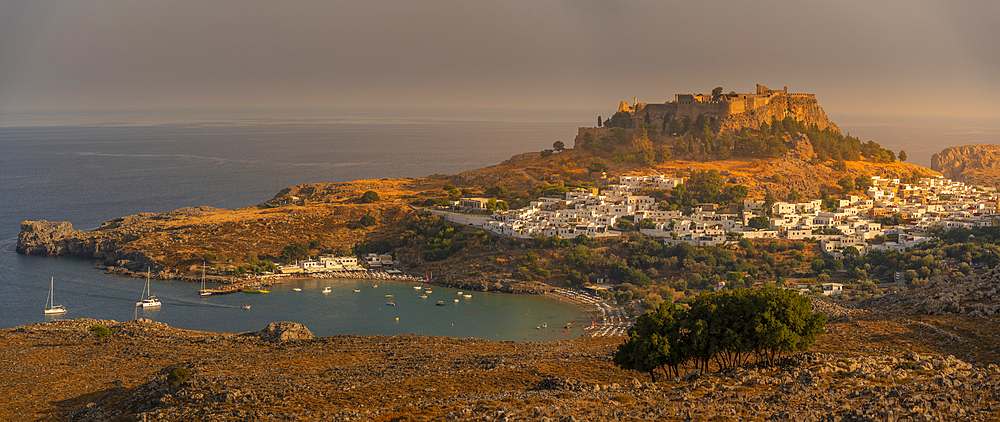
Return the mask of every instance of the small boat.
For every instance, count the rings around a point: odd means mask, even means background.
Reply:
[[[543,322],[541,325],[542,328],[547,328],[547,322]]]
[[[377,288],[378,286],[377,284],[373,283],[372,288]]]
[[[212,292],[206,290],[205,283],[205,265],[203,261],[202,275],[201,284],[200,296],[205,297],[212,295]]]
[[[300,292],[298,291],[302,291],[302,289],[300,288],[295,287],[297,288],[293,288],[293,291]]]
[[[464,294],[463,297],[467,299],[470,298],[472,298],[472,295],[470,294]]]
[[[423,299],[427,299],[429,297],[426,295],[420,295],[419,298]]]
[[[50,280],[50,291],[47,300],[46,308],[43,312],[47,315],[60,314],[68,312],[62,305],[54,305],[53,297],[54,283],[54,276]]]
[[[242,309],[250,309],[251,305],[247,304],[241,306]]]
[[[455,298],[457,299],[454,299],[454,302],[457,302],[455,303],[459,302],[459,299]]]
[[[250,286],[245,288],[241,289],[242,292],[249,293],[258,293],[265,294],[270,292],[266,289],[262,287],[258,286]]]
[[[361,292],[361,290],[359,289],[353,289],[353,292]]]
[[[462,295],[463,293],[462,291],[458,291],[457,294],[458,295]]]
[[[413,286],[412,288],[415,290],[419,290],[423,287],[417,286]]]
[[[322,293],[326,294],[331,292],[332,291],[330,287],[325,287],[322,291]]]
[[[432,292],[432,290],[430,289],[426,289],[425,292],[427,294],[431,294]]]
[[[390,294],[386,294],[385,297],[387,298],[391,298],[395,296],[391,294]]]
[[[153,295],[151,295],[149,277],[149,270],[147,269],[146,283],[144,287],[143,294],[141,301],[136,303],[136,307],[157,307],[161,306],[160,301]]]
[[[397,305],[392,301],[388,301],[387,303],[386,301],[386,305],[393,306]]]
[[[436,304],[436,306],[445,306],[445,305],[444,301],[437,301]]]

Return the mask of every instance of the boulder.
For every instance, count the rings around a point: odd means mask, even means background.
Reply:
[[[284,321],[280,322],[272,322],[264,329],[256,333],[262,340],[272,342],[278,342],[300,340],[307,340],[315,338],[313,333],[303,324],[293,322]]]

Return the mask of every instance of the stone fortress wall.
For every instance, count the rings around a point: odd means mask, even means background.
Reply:
[[[659,128],[663,127],[664,118],[682,119],[687,116],[693,121],[700,115],[711,117],[720,122],[720,132],[733,132],[745,127],[756,129],[765,123],[790,117],[808,124],[815,124],[822,129],[832,129],[839,132],[839,128],[829,120],[813,94],[788,93],[786,86],[781,90],[773,90],[757,83],[756,94],[725,93],[714,97],[709,94],[675,94],[675,100],[663,103],[633,103],[621,102],[617,111],[631,113],[634,126],[644,121],[648,112],[652,124]],[[580,127],[576,140],[576,145],[580,143],[585,133],[590,133],[595,140],[607,134],[607,128],[592,128]]]

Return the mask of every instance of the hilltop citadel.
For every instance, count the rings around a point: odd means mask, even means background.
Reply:
[[[631,119],[626,129],[639,127],[640,123],[649,123],[649,127],[661,133],[667,133],[668,124],[672,119],[681,120],[686,119],[695,120],[700,116],[712,120],[718,132],[735,132],[745,127],[755,129],[765,123],[790,117],[808,125],[815,125],[822,129],[829,129],[839,132],[839,128],[829,120],[824,111],[819,105],[814,94],[798,93],[789,93],[787,86],[780,90],[774,90],[757,83],[755,94],[730,92],[724,94],[720,88],[714,89],[712,94],[675,94],[675,100],[662,103],[639,103],[636,98],[631,105],[623,100],[617,109],[617,113],[626,113]],[[577,146],[588,132],[593,139],[598,139],[609,134],[609,128],[603,124],[599,127],[580,127],[575,141]]]

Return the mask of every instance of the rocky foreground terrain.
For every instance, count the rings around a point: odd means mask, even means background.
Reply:
[[[306,327],[292,323],[273,323],[260,332],[238,334],[186,331],[148,320],[121,322],[78,319],[28,325],[0,331],[0,420],[163,420],[354,420],[399,421],[441,420],[536,421],[671,420],[756,421],[906,421],[1000,420],[1000,369],[996,365],[996,321],[982,317],[929,314],[918,309],[889,311],[884,303],[870,309],[847,307],[836,301],[817,299],[815,308],[830,316],[827,331],[808,353],[792,355],[779,366],[739,368],[651,383],[647,374],[620,370],[610,360],[621,338],[589,338],[543,343],[521,343],[411,335],[313,337]],[[88,329],[97,323],[109,327],[112,335],[99,339]],[[182,380],[171,375],[180,366],[191,375]]]

